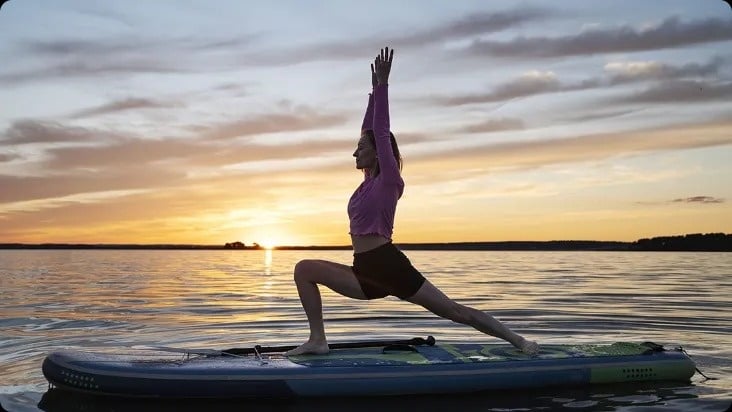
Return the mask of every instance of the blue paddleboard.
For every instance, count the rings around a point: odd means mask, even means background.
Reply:
[[[538,355],[531,357],[505,344],[459,343],[441,343],[430,345],[394,345],[331,349],[329,354],[286,357],[281,353],[261,353],[263,348],[257,351],[229,350],[162,349],[113,353],[98,353],[64,350],[50,353],[43,362],[42,371],[51,385],[62,390],[127,397],[183,398],[284,398],[336,396],[372,396],[475,392],[488,390],[567,386],[625,382],[660,381],[689,381],[696,369],[692,360],[681,350],[668,350],[654,344],[618,342],[610,344],[583,345],[543,345]]]

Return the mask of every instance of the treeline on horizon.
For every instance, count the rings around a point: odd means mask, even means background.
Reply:
[[[514,241],[480,242],[424,243],[396,243],[400,248],[406,250],[460,250],[467,251],[490,250],[541,251],[720,251],[727,252],[732,251],[732,234],[717,233],[676,235],[640,239],[632,242],[570,240],[544,241]],[[32,244],[14,243],[0,243],[0,249],[131,249],[154,250],[260,250],[265,248],[256,243],[248,245],[238,241],[219,245],[159,244],[77,244],[55,243]],[[345,246],[284,246],[274,247],[278,250],[351,250],[351,245]]]
[[[656,237],[648,239],[641,239],[631,243],[631,250],[662,251],[732,251],[732,234],[716,233],[710,233],[708,234],[690,234],[679,236],[674,236]]]

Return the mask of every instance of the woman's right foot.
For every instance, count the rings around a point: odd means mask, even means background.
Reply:
[[[285,356],[292,356],[308,354],[325,354],[329,352],[329,347],[326,341],[318,342],[309,341],[296,348],[289,351],[285,352]]]

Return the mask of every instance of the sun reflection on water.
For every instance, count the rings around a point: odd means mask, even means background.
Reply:
[[[263,291],[266,291],[264,296],[273,296],[269,291],[271,290],[274,283],[272,272],[273,253],[272,249],[264,249],[264,280],[261,287]]]
[[[265,269],[265,274],[269,275],[271,274],[272,260],[272,249],[265,249],[264,263]]]

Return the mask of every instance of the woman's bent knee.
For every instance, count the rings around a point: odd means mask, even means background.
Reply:
[[[295,265],[294,270],[294,277],[295,281],[302,280],[309,280],[309,279],[314,271],[314,269],[317,264],[317,260],[308,259],[304,259],[306,260],[301,260]]]
[[[296,282],[305,282],[325,284],[333,277],[333,272],[338,268],[334,268],[332,262],[316,259],[305,259],[298,262],[295,266],[293,275]]]

